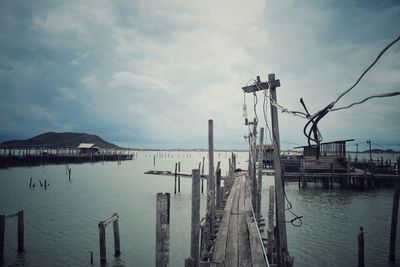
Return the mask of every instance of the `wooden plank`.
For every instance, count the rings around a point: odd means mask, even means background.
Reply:
[[[208,197],[209,198],[207,202],[210,206],[209,205],[210,219],[210,232],[212,235],[215,234],[215,189],[214,168],[214,151],[213,130],[213,120],[209,119],[211,120],[208,120],[208,145],[209,167],[208,193],[209,192],[207,195]]]
[[[252,261],[252,266],[265,266],[266,264],[264,257],[264,255],[260,237],[258,231],[256,223],[253,217],[248,213],[248,216],[246,216],[247,222],[247,226],[249,233],[249,240],[251,253]],[[251,209],[251,200],[248,198],[246,198],[246,205],[248,209]]]
[[[113,215],[109,218],[102,221],[100,222],[104,224],[104,226],[106,226],[111,223],[118,219],[119,217],[117,213],[113,213]]]
[[[232,204],[236,193],[236,185],[238,181],[239,180],[235,180],[235,181],[225,205],[224,212],[220,225],[216,241],[212,258],[212,263],[215,264],[224,264],[225,260],[225,257],[227,241],[228,229],[230,220]],[[218,265],[213,265],[216,266]]]
[[[251,256],[250,246],[247,225],[247,213],[249,212],[246,208],[245,202],[246,196],[246,186],[248,186],[245,176],[241,176],[242,181],[242,185],[240,189],[239,203],[238,222],[238,230],[239,262],[239,266],[251,266],[252,261]]]
[[[229,226],[227,240],[225,259],[225,266],[239,266],[239,257],[238,234],[238,216],[239,200],[240,192],[242,181],[241,177],[237,177],[238,182],[236,184],[235,189],[236,193],[232,201],[232,205]]]

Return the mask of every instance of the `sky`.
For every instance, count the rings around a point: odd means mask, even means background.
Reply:
[[[203,0],[181,0],[47,1],[0,0],[0,140],[25,139],[44,132],[84,132],[96,134],[107,140],[126,147],[149,148],[207,148],[208,120],[214,120],[214,146],[221,149],[246,147],[247,128],[244,124],[243,111],[244,94],[240,88],[259,75],[264,82],[273,72],[282,84],[277,90],[278,104],[290,110],[304,111],[298,99],[303,98],[311,114],[323,108],[351,86],[382,49],[400,34],[400,1],[294,0],[271,1]],[[394,148],[400,150],[400,96],[374,99],[350,109],[328,113],[318,126],[325,141],[330,141],[354,138],[362,150],[367,148],[366,140],[372,140],[374,148]],[[374,67],[355,88],[340,100],[335,107],[344,106],[372,95],[400,90],[400,42],[389,49]],[[281,148],[286,149],[307,143],[302,131],[307,120],[279,112]],[[257,110],[260,126],[265,127],[262,108],[263,94],[259,91]],[[249,118],[254,118],[252,94],[245,98]]]

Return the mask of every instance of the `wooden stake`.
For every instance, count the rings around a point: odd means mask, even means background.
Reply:
[[[363,227],[360,227],[358,237],[358,267],[364,267],[364,238]]]
[[[263,155],[263,146],[264,132],[264,128],[260,128],[259,150],[258,163],[258,177],[257,196],[257,209],[256,214],[257,218],[257,222],[259,222],[261,217],[261,210],[262,190],[262,181]]]
[[[192,206],[191,229],[191,251],[190,256],[192,260],[192,266],[197,267],[199,263],[200,257],[200,235],[199,237],[200,229],[200,172],[196,169],[192,169]]]
[[[268,220],[267,236],[268,240],[267,249],[267,254],[268,258],[272,264],[272,256],[274,244],[274,219],[275,199],[275,190],[274,186],[270,186],[269,191],[269,201]]]
[[[101,263],[105,263],[106,261],[106,241],[105,230],[105,226],[101,221],[98,225],[99,229],[99,236],[100,254],[100,259]]]
[[[218,208],[221,204],[221,193],[220,195],[221,189],[221,176],[220,161],[217,162],[216,173],[216,205]]]
[[[181,189],[180,191],[180,176],[178,176],[178,191],[180,194]],[[178,162],[178,173],[180,173],[181,169],[181,162]]]
[[[174,194],[176,194],[177,190],[177,163],[175,163],[175,171],[174,175],[175,173],[174,178]]]
[[[170,226],[170,194],[168,193],[162,194],[164,193],[158,193],[157,196],[156,222],[156,253],[155,258],[156,266],[165,267],[169,265],[169,248]]]
[[[120,247],[120,240],[119,227],[119,223],[117,218],[114,222],[113,220],[113,224],[114,242],[115,252],[115,256],[119,256],[121,254]],[[119,216],[115,212],[113,216]]]
[[[22,210],[21,209],[18,213],[18,223],[17,221],[18,227],[18,252],[24,252],[24,211]]]
[[[5,215],[0,215],[0,261],[3,261],[4,255],[4,245],[5,227]]]
[[[391,226],[390,237],[390,241],[389,260],[391,261],[395,261],[395,257],[396,239],[397,224],[398,214],[399,202],[400,184],[396,183],[395,191],[393,197],[392,216]]]
[[[213,235],[215,234],[214,220],[215,214],[215,190],[214,169],[214,154],[213,133],[213,120],[210,119],[208,122],[208,149],[209,167],[208,188],[208,204],[210,205],[209,209],[210,213],[210,234]]]

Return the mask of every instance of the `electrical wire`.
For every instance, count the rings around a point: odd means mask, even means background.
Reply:
[[[388,93],[373,95],[366,98],[360,101],[356,102],[353,103],[347,106],[333,109],[329,110],[332,112],[332,111],[336,111],[340,110],[347,109],[355,105],[361,104],[365,102],[370,99],[375,98],[388,97],[397,96],[395,95],[400,95],[400,91],[397,91]]]
[[[345,91],[334,101],[329,104],[324,108],[313,115],[307,117],[309,120],[304,127],[303,132],[307,139],[309,146],[311,146],[311,141],[316,142],[315,147],[317,150],[317,159],[319,155],[319,145],[322,140],[322,136],[318,128],[319,121],[331,111],[335,111],[343,109],[349,108],[354,105],[363,103],[369,99],[376,97],[385,97],[397,95],[397,92],[390,93],[386,94],[376,95],[368,97],[361,101],[352,104],[346,107],[338,108],[333,110],[333,107],[340,99],[354,88],[361,80],[366,74],[378,61],[385,52],[393,45],[400,40],[400,36],[399,36],[384,48],[381,51],[376,58],[364,72],[360,76],[352,86]],[[304,104],[301,99],[300,101],[305,109],[308,114],[308,112]],[[313,137],[310,136],[313,135]]]
[[[371,64],[361,75],[353,85],[348,89],[341,94],[334,102],[335,105],[340,99],[354,88],[361,80],[365,75],[378,61],[385,52],[393,45],[400,40],[400,36],[399,36],[389,44],[383,49],[381,51],[376,58]]]

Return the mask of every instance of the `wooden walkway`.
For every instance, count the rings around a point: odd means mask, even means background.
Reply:
[[[254,217],[252,202],[248,177],[244,174],[237,175],[226,203],[220,223],[212,256],[211,266],[269,266],[258,227]]]

